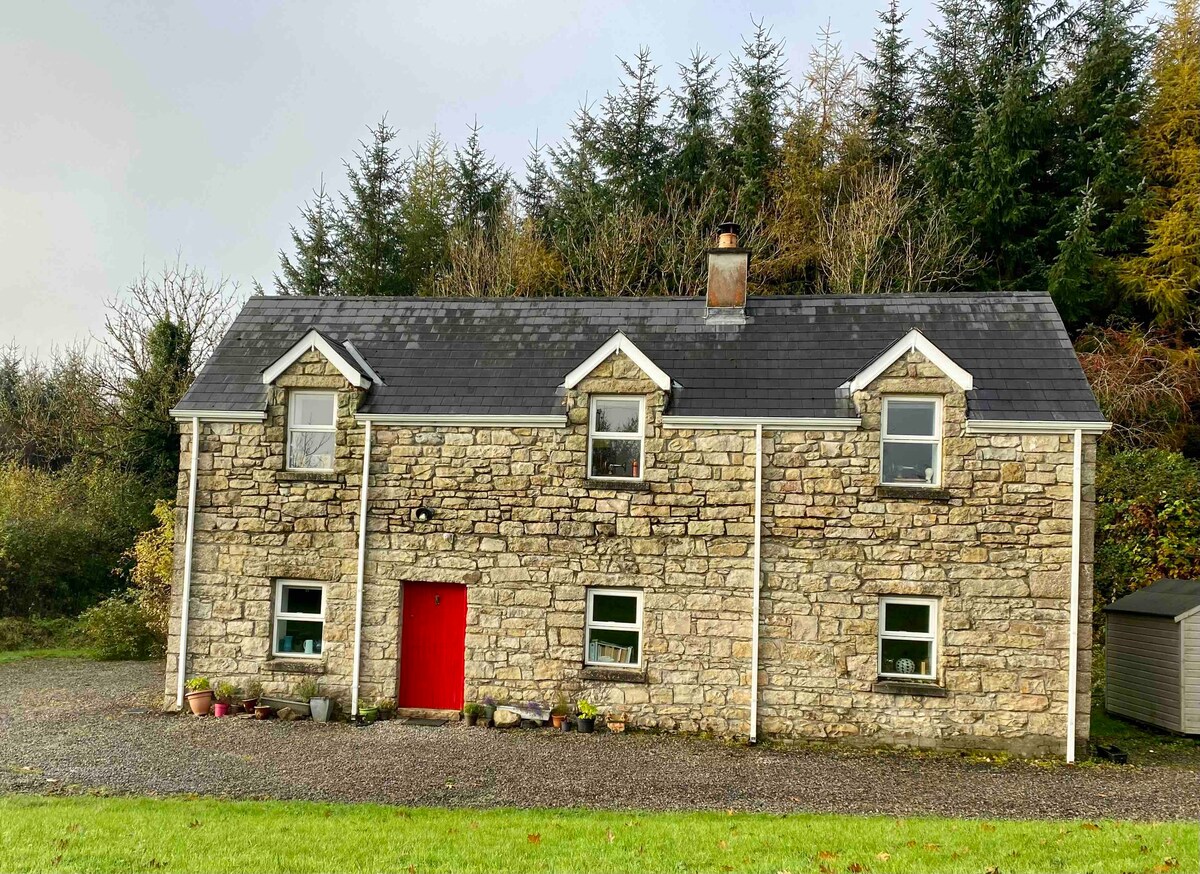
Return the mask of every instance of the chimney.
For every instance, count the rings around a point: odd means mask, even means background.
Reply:
[[[706,319],[708,323],[744,324],[750,250],[738,246],[739,226],[733,222],[726,222],[719,225],[717,247],[708,250],[708,277]]]

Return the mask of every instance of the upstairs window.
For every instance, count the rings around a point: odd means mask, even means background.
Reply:
[[[332,471],[334,466],[334,453],[336,433],[336,410],[337,396],[335,392],[293,391],[289,398],[287,466],[293,470]]]
[[[627,589],[589,589],[587,595],[586,640],[586,664],[628,667],[637,667],[641,663],[642,594],[640,590]]]
[[[884,399],[882,422],[881,484],[903,486],[938,486],[940,482],[941,444],[941,403],[935,398],[890,397]]]
[[[589,477],[597,479],[617,479],[640,480],[642,476],[644,441],[644,398],[639,396],[598,396],[591,399],[589,434]]]
[[[885,677],[915,679],[935,679],[937,675],[936,657],[937,600],[928,598],[884,597],[880,603],[879,634],[879,675]]]

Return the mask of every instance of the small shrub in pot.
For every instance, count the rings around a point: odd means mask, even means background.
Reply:
[[[481,716],[486,716],[486,708],[481,704],[473,702],[466,705],[463,711],[466,722],[468,726],[476,726]]]
[[[562,729],[570,714],[570,707],[568,702],[565,697],[560,693],[551,712],[551,720],[555,728]]]
[[[379,718],[382,720],[388,720],[394,718],[396,710],[396,705],[394,699],[388,698],[379,698],[376,702],[376,707],[378,711]]]
[[[261,683],[257,681],[252,681],[246,685],[241,703],[247,713],[254,713],[256,705],[263,692],[263,687]]]
[[[196,716],[203,716],[208,714],[212,705],[214,695],[208,679],[204,677],[192,677],[185,685],[186,690],[185,698],[192,713]]]
[[[227,716],[230,712],[231,706],[237,701],[241,691],[236,685],[226,681],[218,682],[216,690],[216,703],[213,709],[214,716],[219,717]]]
[[[578,712],[578,717],[577,721],[578,729],[581,733],[590,733],[594,731],[595,724],[595,720],[598,714],[598,709],[585,699],[580,699],[577,704]]]

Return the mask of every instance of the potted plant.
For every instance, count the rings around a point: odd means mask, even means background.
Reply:
[[[395,715],[396,709],[396,705],[394,699],[388,698],[379,698],[376,702],[376,707],[378,711],[379,719],[384,720],[392,719]]]
[[[232,683],[226,681],[218,682],[216,690],[216,702],[213,708],[214,717],[224,717],[229,715],[231,707],[237,699],[237,697],[240,693],[240,689]]]
[[[268,705],[260,703],[255,706],[253,711],[255,719],[260,720],[265,720],[270,718],[273,709]]]
[[[473,702],[465,706],[463,712],[468,726],[476,726],[481,716],[486,716],[486,709],[482,704]]]
[[[605,726],[611,731],[615,733],[621,733],[625,731],[626,725],[626,717],[622,714],[608,714],[605,718]]]
[[[484,708],[485,724],[489,724],[493,721],[497,703],[493,696],[487,695],[482,700],[482,705]]]
[[[214,693],[211,689],[209,680],[204,677],[194,677],[186,682],[185,687],[188,691],[184,694],[192,714],[196,716],[203,716],[208,714],[213,702]]]
[[[360,701],[358,709],[358,716],[363,725],[371,725],[378,719],[378,707],[373,703],[369,703]]]
[[[255,708],[263,692],[263,688],[261,683],[256,680],[247,684],[241,702],[242,706],[247,713],[252,714],[255,712]]]
[[[314,693],[309,696],[308,701],[313,720],[320,723],[327,723],[331,717],[333,706],[333,699],[327,696],[318,695],[319,687],[315,681],[309,679],[299,684],[297,688],[298,693],[309,692]],[[301,697],[299,693],[296,697]]]
[[[551,712],[551,719],[554,728],[562,729],[570,713],[570,707],[565,697],[560,693]]]
[[[594,731],[595,724],[595,720],[598,714],[598,709],[585,699],[580,699],[577,706],[578,710],[578,720],[577,718],[578,730],[582,733],[590,733]]]

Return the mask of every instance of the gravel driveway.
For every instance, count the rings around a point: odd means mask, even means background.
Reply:
[[[1097,766],[1071,767],[1015,763],[999,766],[948,756],[738,746],[691,738],[637,734],[588,736],[547,731],[500,731],[454,725],[430,727],[388,722],[362,729],[340,724],[263,722],[128,713],[131,707],[156,705],[162,690],[163,664],[45,660],[0,665],[0,792],[190,793],[234,797],[378,802],[415,806],[577,806],[655,809],[728,809],[783,812],[814,811],[903,816],[923,813],[974,817],[1194,819],[1200,814],[1200,772],[1178,768]]]

